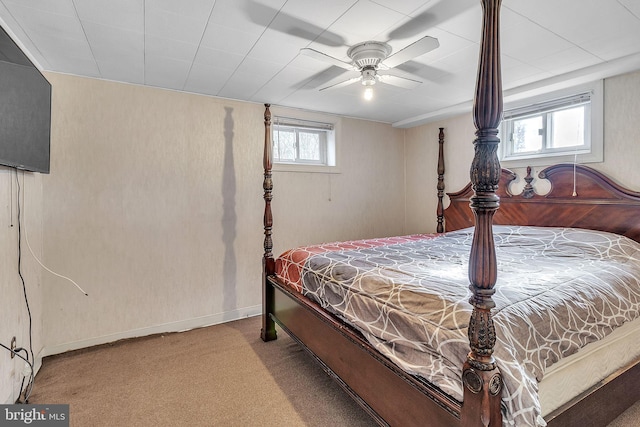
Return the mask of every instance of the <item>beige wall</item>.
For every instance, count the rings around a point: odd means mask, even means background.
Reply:
[[[48,73],[53,89],[51,174],[43,178],[45,255],[49,265],[72,278],[89,293],[88,298],[59,278],[45,276],[45,335],[49,354],[129,336],[200,326],[258,313],[261,301],[260,259],[262,254],[262,176],[263,106],[157,89]],[[342,118],[338,144],[341,144],[340,174],[274,172],[274,252],[282,251],[292,244],[396,234],[403,232],[404,192],[404,173],[403,131],[387,125]]]
[[[640,169],[638,162],[640,155],[640,71],[605,80],[605,89],[604,154],[604,163],[594,165],[600,170],[624,185],[636,191],[640,191]]]
[[[407,209],[406,213],[407,233],[436,232],[437,174],[438,140],[439,128],[443,126],[445,137],[444,147],[445,167],[445,192],[457,191],[469,182],[469,170],[474,153],[473,144],[475,130],[470,114],[412,128],[406,129],[407,177]]]
[[[425,160],[433,163],[437,153],[434,147],[437,143],[438,127],[444,127],[446,136],[445,149],[446,169],[445,178],[446,192],[459,191],[469,180],[469,169],[474,152],[473,143],[475,130],[470,113],[450,119],[428,124],[407,130],[406,137],[407,167],[407,193],[408,207],[406,215],[407,232],[416,232],[425,216],[435,221],[437,176],[435,170],[419,169]],[[640,127],[637,122],[640,115],[640,71],[606,79],[604,86],[604,162],[590,163],[590,166],[603,172],[621,184],[635,191],[640,191],[640,170],[636,160],[640,158]],[[521,177],[513,184],[512,191],[517,193],[524,185],[522,178],[527,172],[523,169],[513,169]],[[542,194],[548,191],[549,186],[543,181],[533,183]],[[533,177],[538,172],[551,164],[534,168]]]
[[[34,356],[38,356],[43,347],[42,320],[42,284],[41,269],[31,254],[27,245],[26,237],[35,255],[42,259],[42,175],[20,171],[17,172],[18,184],[16,180],[16,170],[0,166],[0,198],[2,202],[2,209],[0,213],[0,272],[0,296],[2,303],[0,313],[0,342],[10,347],[11,338],[15,336],[18,347],[30,348],[29,315],[24,294],[26,288],[31,318],[31,334]],[[12,360],[4,349],[0,349],[0,403],[13,403],[18,398],[24,363],[17,356]],[[21,246],[21,270],[24,281],[24,289],[18,270],[18,187],[20,188]],[[30,354],[28,359],[33,360]]]

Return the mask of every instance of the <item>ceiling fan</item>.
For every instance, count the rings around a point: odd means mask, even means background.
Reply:
[[[392,54],[392,48],[388,43],[376,41],[366,41],[348,48],[347,55],[352,61],[347,62],[311,48],[303,48],[300,52],[310,56],[347,70],[359,72],[360,76],[356,77],[321,88],[321,90],[340,88],[360,81],[369,90],[365,90],[365,98],[372,96],[371,87],[379,81],[383,83],[406,88],[412,87],[422,81],[390,74],[380,73],[380,71],[386,71],[433,50],[439,47],[438,39],[426,36]]]

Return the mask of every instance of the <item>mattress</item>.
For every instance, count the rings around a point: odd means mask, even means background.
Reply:
[[[640,244],[619,235],[578,229],[505,226],[494,226],[498,267],[494,313],[497,341],[494,354],[504,378],[503,400],[505,425],[546,425],[542,415],[551,410],[546,403],[544,413],[539,399],[538,384],[547,374],[553,380],[552,366],[591,343],[602,339],[622,325],[638,317],[640,308]],[[472,307],[469,303],[468,258],[474,229],[466,229],[440,235],[420,235],[323,245],[295,249],[284,254],[275,262],[278,276],[300,292],[360,331],[373,347],[407,372],[422,377],[456,399],[462,400],[461,369],[468,350],[467,328]],[[557,402],[557,398],[550,395],[549,402]]]
[[[540,383],[538,392],[543,416],[546,416],[572,399],[617,371],[640,359],[640,317],[625,324],[618,328],[601,340],[587,345],[574,354],[563,359],[549,368]],[[597,363],[603,360],[607,363]]]

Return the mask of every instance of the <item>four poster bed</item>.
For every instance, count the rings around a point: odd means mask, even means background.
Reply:
[[[380,425],[407,426],[495,426],[507,425],[602,426],[640,398],[640,282],[640,193],[626,190],[593,169],[575,165],[555,165],[538,174],[551,182],[551,191],[542,197],[534,192],[530,173],[522,179],[528,184],[520,195],[511,194],[508,186],[517,176],[500,167],[497,157],[497,130],[502,114],[498,29],[500,0],[483,0],[483,33],[473,117],[477,128],[470,184],[460,192],[450,194],[450,207],[443,209],[444,182],[443,129],[439,136],[437,233],[317,245],[288,251],[276,260],[272,253],[271,117],[268,104],[265,111],[263,305],[262,340],[276,339],[276,323],[303,347]]]

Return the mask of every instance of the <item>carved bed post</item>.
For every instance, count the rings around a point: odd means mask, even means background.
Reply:
[[[261,337],[263,341],[268,341],[276,339],[275,323],[270,316],[274,308],[274,290],[272,286],[267,283],[267,276],[275,274],[275,262],[272,251],[273,246],[272,239],[272,227],[273,223],[271,205],[273,184],[272,179],[272,144],[270,104],[265,104],[264,121],[265,128],[263,161],[264,175],[263,185],[265,205],[263,221],[264,227],[264,253],[262,261],[262,290],[263,288],[262,303],[263,307]]]
[[[471,350],[463,367],[464,398],[461,417],[463,427],[482,426],[502,426],[500,407],[502,378],[493,358],[493,351],[495,343],[495,329],[492,318],[491,309],[496,306],[492,299],[497,276],[497,265],[492,227],[493,215],[499,207],[499,198],[496,193],[501,173],[497,152],[499,141],[497,135],[503,112],[499,41],[499,19],[501,0],[481,0],[483,8],[483,26],[477,83],[473,111],[474,124],[476,128],[475,153],[470,172],[472,186],[474,193],[470,203],[476,222],[469,263],[470,290],[473,294],[469,301],[473,306],[468,332]]]
[[[445,186],[444,181],[444,175],[445,171],[443,147],[444,141],[444,128],[439,128],[439,145],[437,169],[438,178],[437,183],[437,195],[438,199],[437,206],[437,233],[444,233],[444,207],[443,202]]]

